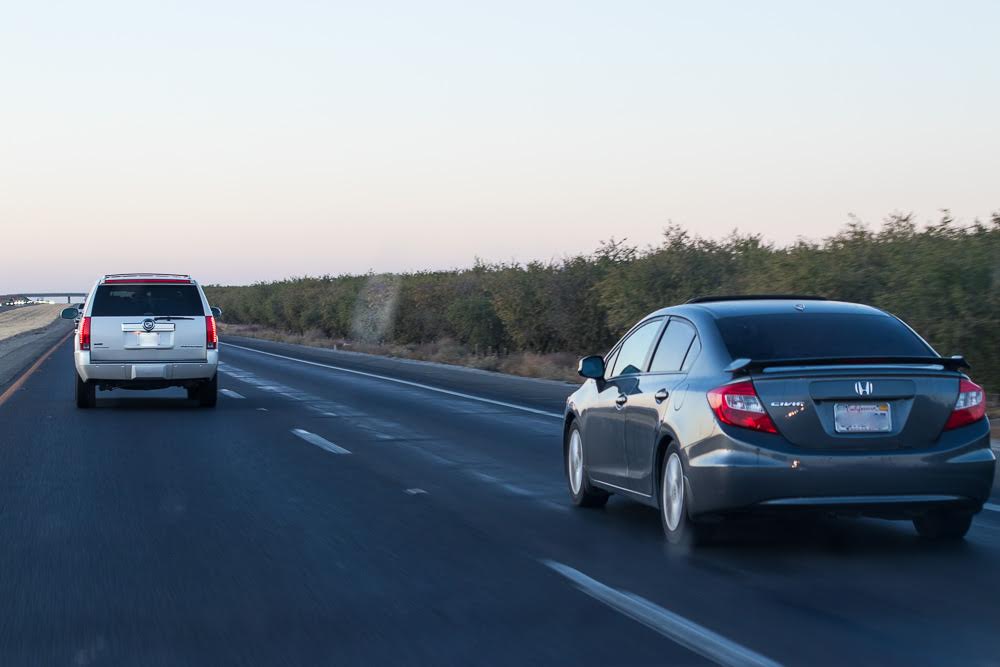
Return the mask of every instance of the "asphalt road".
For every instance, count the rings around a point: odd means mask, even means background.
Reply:
[[[216,411],[194,408],[179,391],[100,393],[96,411],[73,408],[70,345],[64,343],[0,409],[0,600],[0,664],[584,665],[783,664],[1000,665],[1000,511],[984,511],[964,544],[942,547],[918,540],[909,524],[872,520],[753,522],[731,526],[720,543],[690,555],[665,548],[656,511],[614,497],[605,510],[574,510],[568,504],[561,465],[559,413],[568,385],[230,338],[222,346],[221,400]]]

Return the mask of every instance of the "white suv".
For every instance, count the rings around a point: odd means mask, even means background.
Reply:
[[[159,389],[174,386],[186,387],[189,397],[205,407],[215,407],[217,399],[218,338],[215,318],[221,315],[221,310],[210,306],[200,285],[185,274],[107,274],[94,285],[81,309],[66,308],[61,315],[66,319],[79,319],[75,338],[76,400],[78,408],[95,407],[97,389]]]

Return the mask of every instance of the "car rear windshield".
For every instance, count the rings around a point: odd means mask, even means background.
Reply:
[[[93,305],[91,316],[199,316],[204,315],[203,305],[197,287],[193,285],[157,285],[104,285],[98,286]]]
[[[757,360],[792,358],[845,358],[903,356],[936,356],[934,352],[906,326],[894,318],[882,315],[839,314],[833,313],[795,313],[728,317],[718,319],[717,323],[725,344],[733,359],[747,358]]]

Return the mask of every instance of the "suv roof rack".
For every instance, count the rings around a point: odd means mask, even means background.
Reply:
[[[190,275],[186,274],[160,273],[123,273],[119,274],[107,274],[102,278],[102,283],[128,283],[132,282],[169,283],[188,283],[192,282]]]
[[[694,297],[685,302],[687,304],[697,304],[727,301],[771,300],[795,300],[804,301],[808,300],[819,301],[827,301],[826,297],[815,295],[785,294],[744,294],[742,295],[725,295]]]

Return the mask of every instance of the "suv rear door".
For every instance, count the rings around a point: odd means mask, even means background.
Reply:
[[[207,360],[205,306],[198,285],[188,281],[145,283],[138,281],[126,283],[103,283],[97,286],[91,308],[91,362],[202,362]]]

